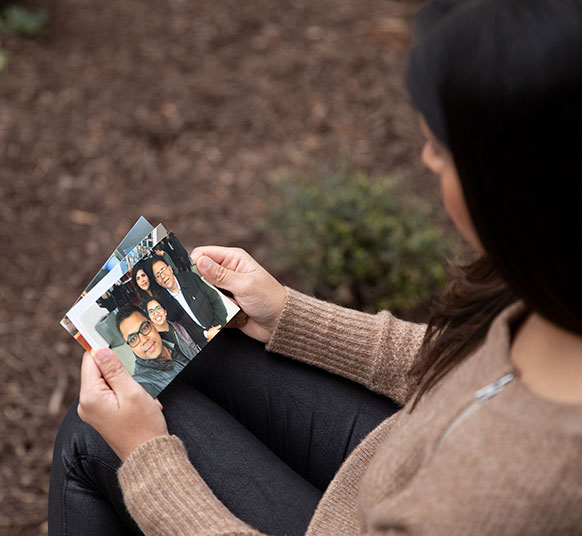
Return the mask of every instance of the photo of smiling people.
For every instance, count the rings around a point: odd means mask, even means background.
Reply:
[[[184,327],[179,323],[168,320],[166,309],[155,299],[150,299],[145,304],[145,310],[151,323],[160,335],[162,339],[176,346],[182,354],[191,359],[202,349],[191,337]]]
[[[208,284],[190,268],[191,262],[188,257],[185,262],[168,263],[160,253],[163,247],[160,241],[148,247],[146,257],[134,258],[128,263],[132,267],[120,275],[119,271],[108,275],[100,283],[99,296],[88,295],[68,313],[70,321],[91,348],[109,347],[119,356],[125,367],[139,384],[154,398],[194,359],[238,311],[238,307],[213,286]],[[161,239],[167,244],[168,234]],[[185,267],[181,272],[177,266]]]
[[[162,256],[154,255],[147,266],[147,273],[154,284],[152,292],[166,311],[169,320],[181,323],[196,342],[202,345],[211,340],[229,320],[227,306],[222,296],[216,289],[205,282],[195,271],[188,269],[181,271],[176,271]]]
[[[117,328],[126,343],[132,350],[134,357],[134,370],[132,376],[151,395],[155,397],[177,376],[200,350],[197,346],[181,346],[177,343],[162,338],[160,333],[146,314],[140,307],[128,305],[118,310],[115,315]],[[183,350],[189,353],[188,357],[184,354]]]

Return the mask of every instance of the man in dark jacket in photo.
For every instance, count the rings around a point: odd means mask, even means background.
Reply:
[[[201,277],[191,271],[186,271],[177,273],[160,257],[153,260],[152,269],[155,280],[162,289],[160,296],[160,301],[168,313],[170,320],[174,320],[173,316],[180,316],[178,305],[185,311],[194,323],[202,329],[205,339],[210,340],[227,322],[227,312],[221,297],[215,290],[202,281]]]
[[[163,340],[151,322],[140,308],[133,306],[125,306],[119,310],[116,316],[117,326],[126,343],[131,347],[135,357],[135,366],[133,377],[151,396],[156,397],[186,366],[191,361],[180,350],[177,344]]]

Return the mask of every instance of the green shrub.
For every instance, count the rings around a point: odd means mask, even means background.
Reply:
[[[47,11],[43,9],[37,11],[33,11],[23,7],[12,5],[2,10],[0,17],[0,32],[5,33],[13,33],[28,37],[34,37],[39,35],[47,21],[48,17]]]
[[[2,48],[1,37],[7,34],[17,34],[26,37],[36,37],[40,35],[48,19],[48,15],[47,11],[43,9],[36,11],[14,5],[10,5],[0,10],[0,72],[8,65],[10,54]]]
[[[442,222],[428,203],[404,193],[401,182],[392,178],[373,179],[361,173],[354,173],[345,165],[336,175],[310,179],[295,177],[285,178],[278,182],[265,225],[270,231],[274,245],[271,251],[272,263],[279,271],[288,269],[299,275],[304,291],[340,304],[371,310],[386,308],[409,310],[423,303],[447,280],[444,257],[451,240],[443,230]]]

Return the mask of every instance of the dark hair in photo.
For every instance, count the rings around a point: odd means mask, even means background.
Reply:
[[[582,174],[582,0],[444,0],[432,2],[418,17],[418,43],[411,53],[407,75],[409,94],[435,136],[451,151],[471,218],[488,258],[484,258],[460,271],[431,320],[423,348],[412,372],[420,378],[419,397],[480,344],[493,318],[507,305],[519,297],[529,309],[570,332],[582,334],[580,263],[576,260],[582,227],[578,213],[582,200],[579,179]]]
[[[164,289],[157,283],[154,273],[153,267],[155,263],[161,262],[167,266],[169,266],[167,262],[160,256],[154,254],[149,260],[145,270],[150,280],[150,289],[152,292],[153,298],[159,297],[163,293]],[[144,301],[152,297],[148,296],[142,301]]]
[[[148,319],[147,313],[139,307],[132,305],[126,305],[121,307],[116,314],[116,327],[121,334],[120,324],[135,313],[139,313],[147,319]]]
[[[150,258],[152,270],[153,268],[153,264],[158,262],[162,262],[163,263],[167,266],[169,266],[165,259],[161,256],[157,255],[154,255],[151,259]]]
[[[140,303],[140,308],[145,312],[147,317],[148,309],[148,304],[152,301],[156,301],[159,305],[164,311],[167,311],[166,307],[164,306],[156,296],[153,296],[141,302]]]
[[[138,295],[140,302],[143,302],[160,295],[163,289],[157,284],[153,271],[153,264],[160,260],[165,263],[164,259],[156,255],[143,259],[136,263],[133,269],[137,273],[136,267],[139,263],[141,269],[143,269],[149,280],[150,284],[149,290],[151,291],[151,296],[136,286],[136,291]]]
[[[142,301],[150,297],[148,293],[143,290],[138,286],[136,278],[137,278],[137,273],[142,269],[148,278],[150,287],[149,288],[153,294],[152,286],[156,284],[154,279],[150,275],[151,269],[148,273],[148,267],[151,266],[151,258],[145,258],[140,260],[131,268],[131,277],[133,286],[137,294],[140,301]]]

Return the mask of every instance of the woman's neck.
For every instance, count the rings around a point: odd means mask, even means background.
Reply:
[[[558,403],[575,404],[582,404],[582,337],[565,330],[550,322],[536,313],[532,313],[523,322],[514,337],[510,352],[512,361],[519,373],[522,381],[531,391],[541,397]]]

